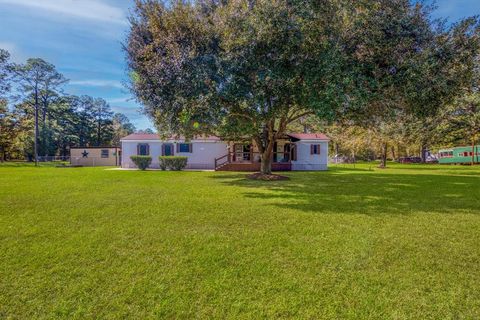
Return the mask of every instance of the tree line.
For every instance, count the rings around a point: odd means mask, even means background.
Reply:
[[[68,81],[53,65],[39,58],[32,58],[21,64],[11,63],[9,52],[0,48],[0,160],[25,159],[36,161],[35,155],[42,156],[68,156],[70,147],[97,146],[118,146],[120,138],[135,131],[135,127],[124,114],[113,112],[109,104],[103,98],[96,98],[86,95],[79,96],[64,94],[63,87]]]
[[[294,126],[294,130],[306,132],[325,132],[332,140],[330,146],[330,156],[337,157],[342,161],[353,162],[359,160],[370,161],[379,159],[383,161],[388,160],[396,161],[403,157],[418,157],[423,162],[436,159],[434,157],[439,150],[455,146],[472,146],[472,148],[480,143],[480,95],[476,93],[461,96],[452,103],[440,108],[435,115],[423,118],[417,118],[405,115],[396,117],[394,121],[380,123],[378,127],[363,126],[353,121],[338,121],[331,123],[326,122],[314,117],[303,118]]]
[[[320,129],[329,132],[338,151],[380,157],[383,168],[391,153],[400,154],[421,151],[424,157],[428,149],[442,143],[471,142],[478,137],[478,75],[480,44],[480,25],[477,17],[466,18],[451,24],[432,18],[433,7],[421,1],[399,0],[366,0],[362,1],[328,0],[286,1],[282,0],[182,1],[138,0],[130,18],[130,30],[125,47],[128,66],[131,76],[130,89],[162,134],[216,134],[228,139],[254,141],[261,154],[261,172],[270,174],[274,142],[286,132],[303,126],[308,130]]]

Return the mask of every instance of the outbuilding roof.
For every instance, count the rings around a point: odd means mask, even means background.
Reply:
[[[330,140],[325,134],[321,133],[288,133],[287,136],[288,136],[295,139],[302,140]]]

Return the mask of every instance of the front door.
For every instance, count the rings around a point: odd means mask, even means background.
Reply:
[[[234,147],[234,161],[241,162],[246,161],[250,161],[250,150],[251,146],[249,145],[239,144],[235,144]]]
[[[166,156],[173,156],[174,154],[174,148],[173,144],[169,143],[165,144],[163,144],[163,155]]]

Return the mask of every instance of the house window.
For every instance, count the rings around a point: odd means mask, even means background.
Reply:
[[[109,150],[107,149],[102,149],[101,152],[101,158],[108,158],[109,156]]]
[[[174,145],[171,143],[166,143],[162,145],[162,156],[173,156],[174,154]]]
[[[320,144],[312,144],[311,147],[311,154],[314,155],[320,155]]]
[[[184,153],[192,153],[192,144],[190,143],[180,143],[178,144],[177,145],[177,152]]]
[[[147,144],[138,144],[137,147],[137,155],[149,155],[149,145]]]

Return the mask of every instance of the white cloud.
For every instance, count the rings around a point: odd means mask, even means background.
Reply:
[[[108,99],[108,102],[112,104],[118,103],[122,103],[129,102],[132,100],[132,97],[127,96],[127,97],[116,98]]]
[[[109,5],[99,0],[0,0],[0,3],[33,8],[42,10],[57,14],[61,14],[79,18],[121,24],[126,24],[127,22],[124,13],[120,8]]]
[[[92,79],[90,80],[74,80],[69,82],[70,85],[79,86],[100,87],[124,88],[122,84],[118,81],[114,80],[104,80]]]
[[[26,57],[22,53],[18,47],[18,46],[13,43],[9,42],[4,42],[0,41],[0,49],[2,49],[7,50],[10,54],[11,61],[18,63],[24,62],[25,59],[26,61]]]

